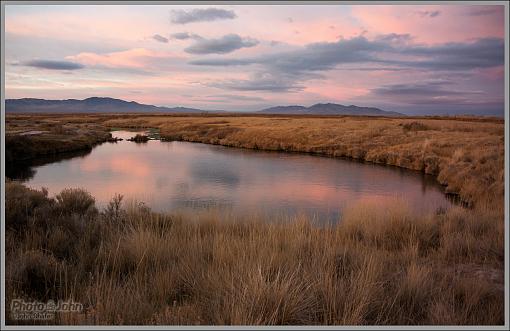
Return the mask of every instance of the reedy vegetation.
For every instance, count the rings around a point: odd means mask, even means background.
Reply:
[[[473,205],[469,210],[458,207],[428,215],[411,215],[399,200],[393,204],[348,206],[340,223],[320,226],[303,217],[267,220],[254,217],[242,219],[212,210],[191,215],[177,212],[167,215],[153,213],[142,204],[123,205],[121,197],[115,197],[106,209],[98,211],[91,196],[82,190],[67,190],[52,198],[44,191],[31,190],[15,182],[6,182],[6,300],[19,297],[42,300],[73,299],[86,305],[83,314],[59,314],[53,323],[62,324],[438,324],[504,324],[503,268],[504,264],[503,180],[504,166],[503,123],[498,120],[466,120],[338,117],[248,117],[100,115],[86,116],[69,115],[60,117],[40,116],[41,122],[67,123],[83,128],[93,123],[106,127],[156,127],[163,138],[194,141],[249,148],[313,153],[337,157],[345,156],[419,170],[433,174],[452,191]],[[7,116],[8,131],[19,118]]]
[[[503,204],[504,176],[504,120],[492,118],[447,118],[443,117],[425,118],[398,118],[347,116],[299,116],[195,115],[184,116],[166,115],[138,115],[134,114],[114,115],[109,114],[81,115],[76,114],[58,115],[14,115],[8,114],[6,118],[7,131],[6,148],[7,155],[12,149],[17,152],[13,160],[29,158],[32,150],[37,151],[37,156],[76,149],[88,149],[95,144],[109,139],[104,134],[105,128],[158,128],[162,139],[171,140],[181,140],[255,149],[313,153],[318,155],[334,157],[347,157],[365,161],[396,166],[420,171],[434,175],[441,184],[445,185],[447,193],[458,194],[463,201],[470,204]],[[27,130],[58,130],[62,127],[67,134],[54,135],[46,133],[42,135],[19,137],[16,132]]]
[[[446,187],[446,192],[459,195],[467,204],[502,204],[504,185],[504,125],[501,120],[451,119],[444,118],[436,119],[419,118],[421,119],[358,117],[352,116],[323,118],[298,116],[248,117],[239,116],[231,117],[211,117],[133,116],[104,121],[103,125],[117,127],[152,127],[159,128],[161,138],[169,140],[181,140],[245,148],[294,152],[304,152],[333,157],[346,157],[421,171],[436,176],[438,181]]]
[[[74,299],[87,307],[82,314],[60,313],[52,324],[345,324],[502,324],[504,320],[503,266],[504,260],[504,227],[499,210],[467,211],[459,207],[422,217],[413,216],[396,200],[394,204],[350,206],[339,224],[319,226],[303,217],[276,220],[242,219],[212,211],[193,214],[155,214],[142,204],[122,205],[122,197],[116,196],[107,208],[98,212],[91,196],[82,190],[66,190],[50,199],[46,192],[29,189],[14,181],[6,184],[6,265],[7,302],[18,297],[39,300]]]
[[[67,123],[59,118],[46,118],[44,117],[39,120],[35,120],[28,115],[7,116],[7,131],[5,136],[6,154],[6,163],[18,162],[43,157],[55,155],[66,152],[73,152],[86,150],[90,150],[93,146],[106,141],[111,137],[109,130],[104,127],[94,123],[82,124]],[[40,134],[26,135],[21,134],[29,131],[36,131]]]

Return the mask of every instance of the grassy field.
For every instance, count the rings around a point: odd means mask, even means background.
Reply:
[[[184,140],[256,149],[302,152],[334,157],[347,157],[412,169],[435,175],[448,192],[455,193],[470,204],[470,209],[458,207],[420,216],[412,215],[401,201],[383,205],[368,204],[348,206],[339,225],[318,226],[305,217],[285,218],[271,222],[255,217],[240,219],[233,215],[210,211],[187,214],[176,212],[168,215],[153,213],[141,203],[125,204],[117,196],[104,211],[96,209],[93,197],[79,189],[67,190],[52,198],[44,191],[31,190],[16,182],[6,182],[6,299],[21,298],[41,300],[73,299],[84,304],[86,309],[82,314],[58,314],[52,324],[279,324],[403,325],[414,324],[491,325],[504,323],[504,123],[499,119],[392,118],[267,116],[30,115],[7,115],[7,135],[15,142],[22,131],[48,131],[23,137],[36,147],[43,143],[52,146],[80,134],[93,136],[112,127],[159,128],[162,139]],[[52,129],[61,127],[73,129],[53,134]],[[8,318],[10,325],[19,322]]]
[[[91,122],[83,123],[74,123],[68,119],[62,119],[61,116],[56,117],[50,116],[17,115],[12,116],[8,115],[6,119],[6,132],[5,136],[6,142],[6,163],[9,163],[32,160],[43,157],[53,156],[61,153],[91,150],[94,146],[110,139],[111,135],[108,129],[96,123]]]
[[[500,210],[470,211],[457,207],[446,212],[414,217],[397,201],[390,205],[351,205],[340,224],[319,227],[302,217],[269,223],[264,220],[249,218],[242,220],[210,211],[194,214],[155,214],[142,204],[122,205],[122,199],[115,198],[105,210],[97,211],[92,196],[81,190],[65,190],[55,197],[48,197],[46,192],[31,190],[17,183],[8,182],[6,188],[6,287],[7,303],[14,297],[44,301],[70,298],[85,305],[85,309],[81,314],[60,313],[48,324],[231,324],[240,325],[263,324],[338,324],[343,325],[474,324],[491,325],[504,323],[503,265],[504,261],[504,229]],[[9,325],[19,322],[10,319],[9,309],[7,315]]]
[[[464,202],[484,204],[503,204],[504,168],[504,125],[501,120],[485,121],[472,120],[383,118],[359,117],[240,117],[162,117],[153,116],[149,117],[131,117],[106,120],[103,125],[118,127],[159,127],[161,137],[170,140],[181,140],[246,148],[292,152],[305,152],[334,157],[346,157],[416,170],[435,175],[440,183],[446,186],[446,192],[460,195]]]
[[[134,128],[159,128],[162,139],[181,140],[246,148],[295,152],[304,152],[333,157],[346,157],[421,171],[434,175],[441,184],[445,185],[447,193],[456,194],[468,204],[491,205],[502,206],[504,183],[504,123],[502,119],[482,118],[398,118],[339,116],[332,117],[320,116],[200,115],[196,116],[118,115],[8,115],[6,119],[7,128],[6,147],[7,156],[14,154],[12,160],[60,151],[90,147],[108,139],[104,130],[115,127]],[[18,133],[32,130],[49,131],[71,128],[59,136],[46,134],[20,137]]]

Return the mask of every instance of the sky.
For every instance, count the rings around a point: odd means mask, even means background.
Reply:
[[[5,5],[5,98],[83,99],[94,96],[109,97],[169,107],[180,106],[211,110],[252,111],[278,105],[310,105],[330,102],[348,105],[369,106],[412,115],[459,114],[504,115],[504,7],[499,5],[211,5],[196,6],[152,5]]]

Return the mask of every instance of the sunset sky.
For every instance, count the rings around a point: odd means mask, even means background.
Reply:
[[[277,105],[311,105],[321,101],[374,107],[411,114],[445,114],[472,113],[502,116],[504,109],[504,6],[417,5],[207,5],[203,6],[115,5],[7,5],[5,13],[5,66],[6,98],[82,99],[93,96],[111,97],[148,104],[240,111],[251,111]]]

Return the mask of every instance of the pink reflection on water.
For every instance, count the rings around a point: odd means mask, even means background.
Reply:
[[[34,187],[46,186],[52,195],[67,187],[83,187],[96,197],[98,206],[104,206],[115,193],[123,194],[127,200],[133,199],[145,202],[156,211],[173,211],[177,209],[200,209],[212,207],[228,208],[238,213],[247,212],[317,212],[336,218],[342,209],[360,203],[374,203],[383,205],[399,198],[407,201],[411,209],[420,212],[429,212],[441,207],[448,207],[449,203],[438,185],[416,173],[383,166],[371,165],[350,161],[293,154],[258,152],[192,143],[150,141],[145,144],[124,141],[117,143],[102,144],[86,156],[37,167],[35,176],[27,184]]]

